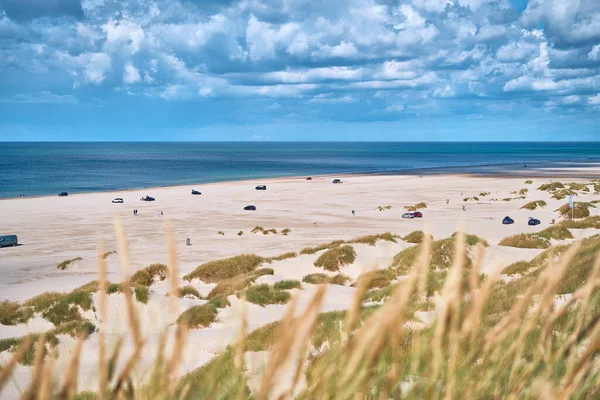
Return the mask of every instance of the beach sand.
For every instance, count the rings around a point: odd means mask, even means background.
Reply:
[[[165,223],[171,224],[176,240],[181,277],[204,262],[246,253],[274,256],[331,241],[387,232],[401,237],[417,229],[431,232],[435,239],[446,238],[459,228],[484,238],[490,243],[484,259],[483,273],[519,260],[529,260],[542,250],[498,246],[500,239],[517,233],[538,231],[548,227],[551,219],[560,220],[556,209],[568,201],[551,199],[549,193],[536,190],[541,184],[551,182],[551,177],[532,178],[533,184],[525,184],[526,177],[490,177],[445,174],[441,175],[345,176],[342,184],[332,184],[333,177],[271,179],[52,197],[23,198],[0,200],[0,234],[18,234],[20,246],[0,249],[0,300],[23,301],[45,291],[68,291],[96,279],[97,245],[102,240],[107,251],[118,250],[112,218],[119,217],[125,229],[134,271],[156,262],[167,263]],[[188,340],[196,350],[187,354],[180,372],[185,373],[205,363],[236,337],[240,313],[239,300],[230,295],[233,306],[219,311],[219,320],[208,328],[192,331]],[[177,318],[167,308],[167,284],[163,282],[152,286],[149,304],[137,304],[148,340],[148,363],[153,357],[161,332]],[[365,270],[387,267],[396,253],[412,245],[400,240],[396,243],[380,241],[374,247],[363,244],[354,245],[357,255],[355,263],[341,270],[354,281]],[[275,275],[261,277],[257,282],[273,283],[285,279],[301,279],[308,274],[325,271],[313,265],[319,253],[271,263]],[[259,306],[247,304],[249,330],[280,319],[286,305]],[[83,388],[93,389],[98,335],[93,335],[86,341],[80,376]],[[122,295],[110,295],[109,340],[127,331]],[[351,286],[330,285],[322,311],[346,309],[355,291]],[[47,321],[36,317],[27,323],[11,327],[0,325],[0,338],[14,337],[51,328]],[[106,257],[109,282],[120,282],[123,270],[118,253]],[[422,219],[403,219],[404,206],[427,202]],[[303,283],[303,290],[297,290],[301,306],[309,300],[316,286]],[[545,200],[549,206],[535,211],[523,210],[520,206],[535,200]],[[255,226],[276,230],[291,229],[289,235],[250,233]],[[16,371],[17,380],[24,385],[29,379],[29,368],[20,365]],[[582,176],[598,175],[598,167],[569,171]],[[205,296],[214,285],[195,281],[191,282]],[[592,191],[577,197],[576,201],[600,200],[600,196]],[[196,304],[204,304],[205,300],[182,299],[181,310]],[[55,269],[60,262],[81,257],[64,271]],[[526,199],[501,200],[519,197],[513,192],[528,188]],[[61,346],[74,346],[75,339],[61,336]],[[502,217],[509,215],[516,221],[513,225],[501,225]],[[527,226],[528,216],[542,220],[539,226]],[[139,201],[144,194],[156,197],[154,202]],[[573,235],[580,238],[596,232],[580,231]],[[244,211],[243,207],[250,204],[257,206],[257,211]],[[257,184],[267,184],[267,191],[254,190]],[[124,198],[124,204],[111,204],[114,197]],[[590,183],[588,179],[560,179],[566,182],[574,181]],[[202,196],[191,196],[191,188],[202,191]],[[475,196],[480,200],[464,202],[463,198]],[[89,319],[97,324],[97,317],[90,311]],[[0,353],[0,360],[8,358],[8,352]],[[393,208],[380,211],[378,207],[387,205]],[[600,215],[600,209],[592,209],[592,215]],[[186,238],[190,238],[192,246],[185,246]],[[13,387],[8,395],[17,395]]]

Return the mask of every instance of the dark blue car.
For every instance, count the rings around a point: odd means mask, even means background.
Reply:
[[[249,206],[245,206],[244,209],[245,210],[249,210],[254,211],[256,210],[256,206],[252,205],[247,205]]]
[[[541,224],[541,221],[537,219],[533,218],[530,217],[528,221],[528,225],[533,226]]]
[[[515,221],[511,218],[507,216],[502,220],[502,224],[506,224],[505,225],[509,224],[513,224],[514,222]]]

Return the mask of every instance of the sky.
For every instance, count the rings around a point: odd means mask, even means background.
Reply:
[[[458,141],[462,140],[587,141],[600,140],[600,0],[95,0],[0,0],[0,141],[326,140]]]

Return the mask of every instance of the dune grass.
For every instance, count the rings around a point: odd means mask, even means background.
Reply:
[[[547,203],[543,200],[536,200],[538,201],[534,201],[527,203],[521,207],[521,209],[534,210],[539,209],[537,208],[542,208],[547,206]]]
[[[478,197],[474,196],[472,197],[467,197],[463,199],[463,202],[468,202],[479,201],[480,199]]]
[[[167,276],[168,267],[164,264],[160,263],[154,263],[146,267],[137,271],[132,275],[130,280],[133,285],[150,286],[154,283],[158,281],[164,281]]]
[[[480,192],[478,196],[483,197],[487,196],[491,194],[491,192],[485,191],[481,192]]]
[[[221,308],[225,308],[231,306],[231,304],[226,296],[218,296],[211,298],[208,303],[213,305],[217,309]]]
[[[237,236],[243,236],[244,234],[244,232],[240,230],[237,234]]]
[[[63,261],[59,264],[57,265],[56,269],[61,270],[65,270],[73,263],[83,260],[81,257],[77,257],[75,258]]]
[[[535,268],[535,265],[528,261],[518,261],[512,264],[511,264],[502,270],[502,273],[508,275],[523,274],[529,271],[533,268]]]
[[[420,202],[412,206],[406,206],[403,208],[410,212],[414,212],[420,210],[418,209],[423,209],[427,208],[427,203],[425,202]]]
[[[135,297],[138,302],[145,304],[147,304],[149,299],[149,288],[145,286],[135,286],[134,289]]]
[[[564,227],[572,229],[600,229],[600,216],[589,216],[591,217],[584,218],[576,221],[571,219],[565,220],[560,223]]]
[[[533,184],[533,180],[527,180],[523,183],[528,184]]]
[[[205,365],[178,379],[176,373],[182,353],[195,350],[184,342],[186,326],[203,328],[216,321],[218,312],[214,304],[209,303],[186,310],[178,319],[184,334],[174,336],[174,345],[161,349],[153,367],[146,369],[138,365],[145,337],[134,341],[134,355],[124,357],[118,351],[92,373],[103,371],[109,378],[101,389],[114,398],[175,398],[182,399],[281,398],[279,387],[291,392],[294,388],[283,378],[289,364],[299,366],[299,378],[305,378],[307,384],[300,387],[299,399],[346,398],[468,399],[509,398],[556,398],[592,399],[597,397],[600,377],[598,350],[600,339],[600,291],[597,287],[600,265],[595,262],[600,249],[600,235],[569,246],[555,246],[544,251],[530,262],[534,267],[521,266],[521,272],[508,282],[479,277],[480,264],[475,260],[469,270],[461,263],[452,263],[452,268],[442,270],[418,262],[400,282],[359,294],[348,310],[320,314],[325,287],[320,287],[306,307],[289,310],[282,321],[266,325],[235,341]],[[37,365],[31,381],[22,391],[36,398],[44,389],[45,375],[66,377],[64,385],[51,387],[47,393],[57,398],[73,397],[76,392],[80,353],[73,352],[71,368],[66,370],[54,365],[51,352],[38,350],[57,345],[56,335],[51,332],[39,335],[49,344],[34,345],[34,341],[18,338],[0,340],[0,350],[8,350],[17,356],[16,361]],[[259,379],[258,392],[252,392],[244,358],[245,351],[270,351],[270,357]],[[414,312],[430,310],[433,320],[430,324],[415,323]],[[555,295],[574,293],[564,306],[555,304]],[[114,366],[125,364],[135,367],[120,376],[114,373]],[[11,376],[14,365],[4,364],[0,376]],[[363,300],[372,301],[383,300],[383,304],[361,306]],[[468,254],[468,247],[455,249],[454,254]],[[428,271],[424,290],[420,270]],[[261,289],[260,295],[270,300],[269,289]],[[426,253],[416,259],[433,260],[433,255]],[[95,394],[87,392],[79,398],[94,398]],[[440,293],[435,303],[430,296],[435,293]],[[135,314],[130,325],[135,333]],[[459,237],[445,240],[460,243]]]
[[[537,190],[550,192],[565,188],[565,185],[560,182],[550,182],[552,183],[543,184],[537,188]]]
[[[466,243],[469,246],[475,246],[480,243],[485,247],[489,247],[489,243],[484,239],[476,235],[468,234],[464,234]],[[451,236],[451,238],[455,238],[458,234],[458,232],[454,232]]]
[[[33,309],[21,307],[20,303],[7,300],[3,300],[5,301],[0,302],[0,324],[5,325],[15,325],[27,322],[33,315]]]
[[[337,240],[326,244],[322,244],[314,247],[309,247],[303,248],[300,252],[301,255],[308,254],[314,254],[320,251],[328,249],[337,247],[343,244],[345,242],[342,240]]]
[[[177,324],[186,326],[191,329],[205,328],[217,320],[218,310],[212,303],[206,303],[206,304],[194,306],[183,312],[177,319]]]
[[[177,290],[177,296],[181,298],[186,297],[194,297],[198,299],[202,299],[202,297],[199,292],[194,286],[190,285],[184,285],[186,286],[179,287]]]
[[[562,189],[553,192],[551,197],[558,200],[561,200],[565,198],[570,195],[578,196],[577,192],[573,191],[569,189]]]
[[[292,232],[292,230],[288,228],[286,228],[281,231],[281,234],[285,236],[290,235],[288,234]]]
[[[421,243],[424,239],[426,234],[422,231],[418,230],[419,231],[414,231],[406,235],[401,239],[405,241],[405,242],[412,243]],[[433,239],[433,238],[430,234],[429,236]]]
[[[390,205],[387,205],[383,206],[379,206],[376,208],[380,211],[384,211],[392,209],[392,206]]]
[[[526,195],[528,193],[528,189],[527,188],[523,188],[519,190],[518,194],[522,196]]]
[[[301,287],[301,282],[297,280],[285,280],[277,282],[273,285],[274,289],[284,290],[295,289],[300,289]]]
[[[273,257],[266,259],[266,262],[280,261],[293,258],[295,258],[299,255],[295,252],[287,252],[275,257]]]
[[[276,289],[274,287],[267,284],[262,284],[258,285],[252,285],[242,292],[238,292],[237,297],[242,298],[251,303],[263,306],[270,304],[286,304],[291,298],[290,293],[284,290]]]
[[[189,281],[193,279],[199,279],[207,283],[217,283],[226,279],[232,278],[238,275],[250,272],[256,269],[266,259],[253,254],[244,254],[241,255],[219,260],[207,262],[201,265],[191,272],[183,277],[184,280]]]
[[[574,202],[574,206],[572,211],[568,203],[565,204],[557,209],[561,216],[566,219],[571,219],[573,213],[573,219],[579,219],[589,217],[590,213],[589,208],[590,208],[590,203],[578,202]]]
[[[565,184],[568,185],[570,190],[574,191],[578,191],[589,192],[589,188],[588,188],[587,184],[578,183],[572,182],[573,183],[569,183]]]
[[[334,276],[330,276],[326,274],[322,273],[313,273],[315,274],[310,274],[303,277],[302,282],[313,284],[329,284],[344,285],[351,279],[343,274],[337,274]]]
[[[273,275],[274,271],[270,268],[262,268],[256,270],[233,276],[229,278],[221,280],[211,291],[208,296],[208,299],[212,299],[221,296],[228,296],[246,288],[257,279],[261,276],[266,275]]]
[[[545,237],[540,236],[536,234],[528,233],[524,233],[518,234],[512,236],[506,237],[499,242],[499,246],[503,246],[520,248],[541,249],[545,249],[550,247],[550,241]]]
[[[329,271],[339,271],[341,267],[345,265],[350,264],[354,262],[356,257],[356,253],[353,247],[348,245],[342,245],[344,246],[335,247],[328,250],[321,255],[314,263],[315,266],[323,268]]]
[[[218,231],[217,234],[223,236],[226,234],[222,231]]]
[[[396,238],[389,232],[385,232],[387,233],[372,235],[368,235],[356,238],[352,240],[344,242],[346,243],[351,244],[357,243],[362,244],[367,244],[371,246],[375,246],[378,240],[382,240],[397,243]]]
[[[570,231],[564,225],[558,224],[550,226],[539,232],[536,234],[547,239],[553,239],[557,240],[572,239],[574,238]]]
[[[114,251],[108,251],[104,253],[99,256],[100,258],[105,259],[109,256],[113,254],[115,254],[118,252]]]
[[[266,229],[261,226],[255,226],[250,232],[254,234],[261,233],[264,235],[273,234],[278,234],[278,231],[275,229]]]

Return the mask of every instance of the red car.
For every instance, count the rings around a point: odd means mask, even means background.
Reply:
[[[421,212],[418,211],[413,213],[414,218],[422,218],[423,216]]]
[[[312,177],[306,177],[306,180],[312,180]]]

